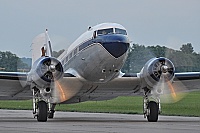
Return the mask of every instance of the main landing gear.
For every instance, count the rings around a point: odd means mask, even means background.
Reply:
[[[151,97],[152,100],[149,99],[148,95],[150,92],[150,90],[149,89],[145,89],[144,97],[143,102],[143,107],[144,117],[147,118],[148,121],[151,122],[157,122],[158,120],[158,113],[159,115],[161,111],[160,100],[158,97]]]
[[[34,87],[33,94],[33,112],[34,118],[37,118],[37,121],[40,122],[45,122],[47,121],[47,117],[48,118],[52,119],[54,116],[55,108],[56,104],[52,104],[48,101],[50,100],[46,100],[42,99],[39,93],[39,89],[35,88]]]
[[[47,120],[48,111],[47,104],[45,101],[39,101],[37,104],[37,120],[40,122],[46,122]]]

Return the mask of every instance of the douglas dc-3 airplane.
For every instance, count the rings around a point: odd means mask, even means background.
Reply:
[[[52,56],[51,42],[47,30],[33,39],[32,46],[32,68],[29,73],[13,72],[0,72],[0,99],[12,100],[27,99],[33,99],[33,113],[39,122],[46,122],[48,118],[53,118],[56,104],[63,104],[76,103],[88,101],[108,100],[119,96],[138,95],[143,95],[143,105],[144,117],[150,122],[157,122],[161,109],[160,95],[165,93],[165,91],[172,94],[172,98],[177,97],[177,93],[183,86],[179,85],[181,79],[186,87],[190,89],[197,89],[200,83],[199,84],[200,72],[175,73],[175,68],[172,62],[168,59],[164,57],[158,57],[150,59],[144,66],[140,73],[122,73],[121,69],[126,60],[130,43],[126,29],[122,25],[114,23],[102,23],[90,28],[84,33],[61,54],[57,59]]]

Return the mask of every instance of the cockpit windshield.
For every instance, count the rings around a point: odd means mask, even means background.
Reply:
[[[98,36],[110,34],[118,34],[127,35],[127,34],[126,30],[118,28],[109,28],[105,29],[101,29],[96,31],[95,30],[93,36],[96,37],[96,34]]]
[[[102,29],[97,31],[97,35],[104,35],[109,34],[113,34],[113,28],[108,28],[110,29]]]
[[[120,34],[127,35],[127,34],[126,30],[117,28],[115,28],[115,34]]]

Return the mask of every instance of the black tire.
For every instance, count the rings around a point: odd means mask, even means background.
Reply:
[[[47,104],[45,101],[39,101],[38,104],[38,111],[37,118],[38,122],[46,122],[47,120],[48,111]]]
[[[151,100],[148,104],[149,115],[147,117],[148,121],[151,122],[157,122],[158,120],[158,104],[156,102],[152,101]]]

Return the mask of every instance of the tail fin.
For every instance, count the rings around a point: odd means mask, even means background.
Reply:
[[[52,51],[51,42],[48,34],[48,30],[46,29],[45,33],[42,33],[37,36],[33,39],[32,46],[32,64],[39,58],[43,56],[47,56],[51,57],[52,55]]]

